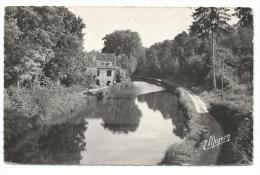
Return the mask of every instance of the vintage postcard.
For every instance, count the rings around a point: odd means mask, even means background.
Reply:
[[[254,83],[253,79],[254,61],[254,9],[250,7],[218,7],[192,6],[188,7],[124,6],[61,6],[15,6],[9,5],[4,7],[4,102],[3,106],[4,116],[4,160],[6,164],[25,165],[107,165],[191,166],[233,166],[252,165],[254,161],[253,118],[253,105]]]

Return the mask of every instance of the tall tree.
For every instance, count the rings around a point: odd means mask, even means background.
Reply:
[[[243,75],[247,73],[249,74],[249,77],[245,79],[252,84],[253,76],[253,33],[254,35],[253,28],[253,13],[251,8],[248,8],[240,7],[235,9],[235,13],[233,15],[239,18],[238,22],[235,26],[237,30],[237,36],[239,37],[240,43],[236,44],[239,51],[240,62],[238,68],[239,75],[242,79]]]
[[[133,73],[137,64],[138,60],[141,56],[143,51],[142,52],[143,49],[140,37],[138,33],[130,30],[117,30],[112,33],[108,34],[103,38],[104,42],[104,46],[102,50],[103,53],[113,53],[116,55],[118,62],[116,63],[120,66],[126,66],[128,70],[132,70],[128,73]],[[124,58],[127,57],[127,59]]]
[[[240,19],[239,20],[237,24],[238,26],[243,27],[253,27],[253,13],[251,8],[250,8],[239,7],[235,9],[234,17],[235,16],[236,16]]]
[[[139,53],[142,46],[141,40],[139,34],[130,30],[117,30],[110,34],[108,34],[103,38],[104,42],[104,46],[102,50],[102,52],[107,53],[115,53],[116,56],[123,54],[127,55],[129,57],[132,55],[137,54]]]
[[[230,16],[227,12],[230,10],[226,8],[205,7],[200,7],[196,9],[192,16],[193,18],[193,22],[190,28],[191,33],[195,33],[198,34],[203,37],[211,35],[212,54],[212,58],[213,78],[213,87],[215,91],[217,89],[216,80],[215,59],[215,43],[217,34],[224,31],[228,28],[229,25],[228,25],[227,21],[230,20]]]

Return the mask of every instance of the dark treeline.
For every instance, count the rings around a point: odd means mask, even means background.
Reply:
[[[240,83],[252,83],[253,75],[253,21],[251,8],[236,8],[233,15],[239,18],[238,23],[232,26],[227,23],[231,17],[227,12],[230,10],[223,8],[197,8],[193,14],[193,24],[190,26],[189,33],[185,32],[180,33],[172,40],[167,40],[154,44],[145,50],[145,57],[139,60],[135,74],[137,75],[169,78],[176,81],[187,82],[189,86],[206,85],[209,89],[213,89],[214,69],[217,89],[221,87],[221,75],[223,72],[224,80],[224,87],[235,82]]]

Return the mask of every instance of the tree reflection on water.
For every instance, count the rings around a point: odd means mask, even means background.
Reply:
[[[175,127],[173,130],[173,133],[181,138],[185,137],[187,133],[187,128],[185,124],[185,119],[183,116],[183,112],[180,110],[178,100],[172,93],[166,91],[162,91],[160,92],[156,92],[142,95],[138,96],[138,100],[142,102],[147,102],[149,108],[154,110],[159,110],[162,114],[165,120],[166,119],[172,119],[172,122]]]
[[[80,152],[84,150],[86,145],[85,140],[84,133],[87,129],[87,123],[84,119],[76,122],[70,121],[60,124],[56,124],[48,126],[47,125],[41,126],[36,126],[37,129],[32,131],[22,139],[22,142],[18,142],[13,148],[6,150],[6,161],[18,163],[37,164],[79,164],[81,157]]]
[[[173,130],[173,133],[181,138],[185,137],[187,133],[187,129],[185,119],[182,112],[179,108],[178,100],[172,93],[165,91],[161,91],[159,92],[154,92],[137,96],[133,96],[132,94],[115,94],[101,101],[99,101],[94,105],[97,107],[89,107],[87,111],[89,116],[95,116],[95,118],[102,118],[103,121],[102,126],[107,129],[114,133],[125,133],[132,132],[136,131],[139,125],[140,119],[142,115],[140,110],[135,103],[135,97],[138,101],[147,103],[149,108],[155,111],[158,110],[162,113],[164,119],[172,119],[172,122],[175,127]]]
[[[90,142],[91,138],[85,138],[88,127],[88,120],[99,118],[98,126],[108,131],[113,133],[113,135],[120,134],[124,134],[128,136],[130,132],[135,132],[138,136],[127,138],[134,143],[132,147],[135,151],[139,149],[138,144],[144,144],[137,138],[144,136],[144,139],[149,139],[154,136],[153,130],[149,133],[151,128],[157,127],[156,120],[149,116],[144,117],[142,125],[140,123],[142,115],[149,115],[138,102],[146,102],[148,108],[154,111],[160,111],[164,120],[171,119],[174,126],[173,133],[181,138],[185,137],[186,133],[185,120],[178,104],[177,98],[172,94],[166,91],[154,92],[138,96],[135,92],[130,94],[131,90],[120,92],[120,94],[114,93],[102,100],[91,103],[78,112],[78,115],[62,123],[47,125],[37,125],[34,123],[30,124],[33,125],[32,129],[25,134],[15,142],[10,141],[9,143],[16,143],[8,146],[8,149],[5,149],[5,160],[10,162],[32,164],[81,164],[82,154]],[[137,133],[137,128],[141,128],[140,133]],[[162,144],[155,141],[154,144],[158,145]],[[169,138],[165,136],[167,144]],[[115,141],[121,141],[117,137]],[[146,120],[148,125],[144,125]],[[162,125],[158,125],[159,130]],[[169,130],[171,130],[171,125],[169,125]],[[140,126],[146,126],[147,128],[143,128]],[[163,134],[167,133],[167,130],[161,130],[166,132]],[[155,122],[148,121],[150,120],[155,120]],[[91,131],[91,127],[89,127],[89,132]],[[149,125],[153,123],[155,125]],[[110,140],[112,137],[110,134]]]
[[[134,132],[138,128],[141,116],[141,111],[140,111],[135,103],[135,97],[131,96],[118,96],[114,95],[99,103],[98,105],[99,107],[97,111],[96,109],[96,116],[100,116],[101,117],[103,121],[102,126],[106,129],[108,129],[114,133],[123,133],[127,134],[129,132]]]

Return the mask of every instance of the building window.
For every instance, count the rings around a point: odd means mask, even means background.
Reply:
[[[110,86],[111,85],[111,81],[107,81],[107,85]]]
[[[96,85],[100,85],[100,83],[98,79],[96,81]]]
[[[100,72],[100,70],[97,70],[97,76],[99,76]]]
[[[111,76],[112,72],[113,71],[109,70],[107,72],[107,76]]]

